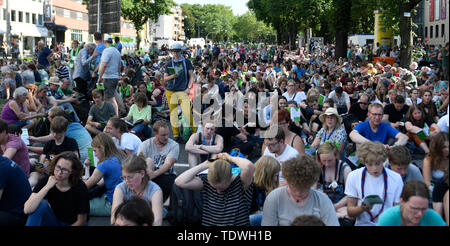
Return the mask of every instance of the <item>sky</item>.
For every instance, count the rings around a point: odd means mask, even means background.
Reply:
[[[175,3],[180,4],[186,3],[191,4],[198,4],[202,5],[207,4],[221,4],[227,6],[231,6],[234,15],[241,15],[248,11],[249,10],[247,6],[247,4],[248,0],[225,0],[227,1],[221,0],[174,0]]]

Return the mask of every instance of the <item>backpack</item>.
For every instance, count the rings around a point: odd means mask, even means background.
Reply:
[[[201,226],[201,221],[203,204],[201,191],[197,190],[191,190],[183,189],[179,187],[174,183],[173,186],[170,197],[170,202],[169,206],[167,219],[171,225],[178,226],[192,225],[197,226]]]

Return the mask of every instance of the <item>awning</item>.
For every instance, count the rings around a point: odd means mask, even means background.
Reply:
[[[48,30],[52,30],[63,31],[67,30],[67,27],[63,25],[59,25],[52,23],[46,23],[45,26],[46,26]]]
[[[28,29],[21,30],[14,28],[11,30],[11,34],[14,35],[18,36],[22,35],[22,36],[41,37],[46,37],[48,36],[48,32],[47,28],[43,27],[38,27],[36,26],[32,28],[26,28]]]

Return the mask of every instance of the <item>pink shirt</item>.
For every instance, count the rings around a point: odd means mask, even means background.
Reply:
[[[12,160],[18,164],[22,169],[25,173],[27,177],[29,177],[30,169],[30,164],[28,150],[25,144],[20,137],[13,134],[8,134],[8,140],[5,146],[5,151],[9,148],[13,148],[17,149],[17,151]],[[0,154],[3,155],[3,151],[0,147]]]

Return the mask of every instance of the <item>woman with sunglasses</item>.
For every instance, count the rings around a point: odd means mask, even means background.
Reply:
[[[161,188],[155,183],[151,181],[149,176],[146,171],[147,165],[144,159],[135,155],[131,155],[125,159],[122,165],[122,178],[123,182],[116,186],[113,197],[111,220],[111,224],[115,224],[117,218],[115,214],[116,209],[123,203],[135,197],[142,198],[151,205],[151,211],[154,216],[153,226],[162,226],[163,210],[163,196]]]
[[[26,225],[29,226],[82,226],[87,224],[89,209],[89,205],[88,190],[84,182],[80,179],[84,173],[84,169],[76,154],[70,151],[58,154],[50,163],[50,175],[39,182],[34,189],[32,194],[25,203],[24,208],[24,212],[29,215]]]

